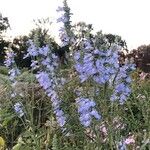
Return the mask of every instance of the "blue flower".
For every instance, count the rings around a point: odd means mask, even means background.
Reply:
[[[129,96],[131,92],[131,87],[130,89],[131,84],[130,86],[132,80],[131,80],[130,76],[130,72],[133,71],[134,68],[132,64],[128,63],[126,63],[126,64],[119,68],[119,71],[116,78],[115,82],[114,91],[110,99],[113,101],[118,100],[119,100],[120,104],[123,104]]]
[[[90,44],[89,40],[85,40],[84,43],[85,50],[93,49],[92,45]]]
[[[70,14],[71,16],[68,6],[64,5],[64,7],[58,7],[58,9],[56,11],[61,13],[61,16],[57,19],[57,23],[62,23],[63,26],[61,27],[59,31],[59,35],[61,42],[61,47],[65,46],[69,44],[71,40],[71,36],[70,36],[71,34],[70,33],[71,31],[69,25],[70,27]]]
[[[59,122],[57,123],[61,126],[59,127],[63,127],[65,125],[66,121],[66,116],[65,118],[64,113],[61,109],[57,109],[53,112],[55,112],[57,121]]]
[[[32,60],[31,61],[31,65],[30,66],[34,69],[38,68],[38,61]]]
[[[82,125],[86,127],[90,126],[92,120],[92,116],[93,117],[98,120],[100,120],[101,116],[99,114],[96,110],[95,108],[94,110],[95,105],[96,105],[94,101],[87,98],[77,98],[76,100],[78,107],[78,112],[80,116],[79,119]]]
[[[103,84],[108,83],[109,86],[114,86],[114,91],[111,97],[109,98],[113,101],[118,100],[122,105],[124,102],[130,94],[131,92],[130,86],[131,80],[129,73],[135,68],[133,64],[129,63],[127,63],[121,67],[119,65],[119,58],[118,51],[113,49],[104,50],[94,49],[90,43],[89,40],[83,39],[81,42],[82,45],[84,45],[84,48],[79,51],[75,52],[74,56],[75,64],[75,68],[79,75],[80,81],[81,83],[87,81],[89,78],[94,80],[95,82],[99,84]]]
[[[93,109],[90,114],[98,120],[102,119],[101,118],[101,117],[95,109]]]
[[[38,55],[38,52],[36,47],[34,43],[30,40],[27,42],[31,45],[30,46],[27,51],[28,53],[24,58],[28,57],[29,55],[34,57]]]
[[[11,49],[10,49],[6,51],[6,58],[4,62],[5,66],[8,67],[8,68],[13,66],[15,62],[14,60],[15,54]]]
[[[17,102],[14,106],[15,112],[20,116],[18,117],[22,117],[24,114],[22,107],[23,107],[22,104],[23,103]]]
[[[82,56],[77,50],[74,55],[75,64],[75,68],[79,74],[79,77],[81,81],[82,83],[90,78],[94,78],[92,79],[99,84],[105,84],[106,82],[110,82],[110,79],[116,74],[119,67],[118,54],[118,53],[110,49],[108,50],[100,50],[92,48],[91,44],[87,42],[89,41],[87,40],[83,41],[83,42],[85,46],[85,49],[81,50],[82,52]],[[95,50],[92,50],[93,49]]]
[[[75,62],[76,61],[78,61],[79,60],[81,56],[80,52],[76,52],[74,55]]]
[[[63,116],[59,117],[56,116],[57,121],[61,128],[62,127],[65,125],[66,121],[66,117]]]
[[[64,17],[66,16],[61,16],[61,17],[57,19],[57,23],[61,22],[65,23],[68,22],[68,18]]]
[[[59,12],[64,11],[64,7],[61,7],[59,6],[56,11]]]
[[[51,85],[51,80],[49,78],[48,74],[45,72],[39,72],[36,76],[37,79],[40,84],[43,88],[44,90],[48,89]]]
[[[38,50],[39,54],[46,56],[48,55],[49,49],[48,45],[45,45],[47,46],[43,46],[42,48],[38,48],[40,49]]]
[[[9,67],[9,73],[8,71],[9,76],[9,80],[10,79],[12,83],[13,83],[17,82],[15,81],[16,77],[20,74],[20,72],[16,65],[14,58],[15,57],[15,53],[10,49],[6,51],[6,60],[4,61],[4,65],[5,64],[8,69]]]
[[[127,150],[126,143],[125,145],[124,141],[120,141],[118,145],[118,150]]]

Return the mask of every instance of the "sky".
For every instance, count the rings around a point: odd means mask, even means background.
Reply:
[[[110,33],[120,35],[127,43],[129,49],[137,48],[139,46],[143,44],[150,44],[150,10],[149,8],[150,4],[150,0],[68,0],[69,7],[70,7],[73,14],[72,18],[72,22],[75,23],[80,21],[84,21],[93,25],[95,31],[99,31],[101,30],[105,33]],[[61,5],[63,0],[0,0],[0,11],[2,15],[8,17],[11,26],[11,30],[8,35],[13,37],[19,35],[27,35],[34,26],[33,19],[45,18],[49,17],[52,22],[56,22],[58,15],[56,11],[57,7]],[[51,29],[54,35],[57,31],[57,27],[54,23]]]

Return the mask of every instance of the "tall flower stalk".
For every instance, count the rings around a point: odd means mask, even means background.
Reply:
[[[14,60],[16,54],[15,54],[11,48],[9,48],[6,52],[6,58],[4,63],[5,65],[9,70],[9,78],[12,83],[15,83],[16,82],[16,78],[20,73],[19,68],[18,70],[17,66],[15,62],[15,58]]]
[[[60,28],[59,32],[59,36],[62,43],[61,44],[62,47],[70,44],[72,35],[71,28],[71,22],[70,20],[71,16],[70,9],[67,3],[67,0],[64,0],[63,2],[63,6],[61,7],[59,6],[56,11],[60,14],[60,16],[57,20],[57,23],[61,23],[62,25]]]
[[[60,84],[61,80],[56,77],[56,72],[58,64],[57,61],[58,59],[56,55],[52,53],[51,49],[47,46],[40,47],[36,47],[32,41],[30,41],[29,40],[30,46],[28,49],[28,54],[24,57],[30,57],[32,58],[32,62],[31,66],[33,69],[37,69],[40,71],[37,71],[36,75],[36,79],[37,79],[40,85],[45,91],[48,97],[50,97],[52,104],[54,112],[55,113],[58,124],[62,127],[65,125],[66,119],[66,118],[63,111],[61,110],[60,105],[61,101],[57,93],[57,86]]]
[[[11,93],[11,97],[13,98],[17,96],[17,93],[15,91],[15,87],[17,83],[17,80],[16,79],[19,74],[20,76],[20,72],[15,62],[15,57],[16,55],[10,47],[6,52],[6,58],[4,63],[5,65],[9,70],[8,75],[9,73],[9,78],[11,82],[12,89]],[[21,102],[17,102],[17,104],[16,102],[14,106],[13,106],[16,113],[19,117],[22,117],[24,115],[23,106]],[[19,93],[20,96],[23,96],[21,95],[23,94]]]
[[[123,104],[129,96],[131,93],[131,84],[132,78],[131,80],[130,74],[134,69],[135,71],[135,65],[128,62],[126,62],[124,66],[120,67],[115,80],[114,85],[114,91],[110,99],[112,100],[110,101],[114,101],[117,100],[121,103],[119,104]]]

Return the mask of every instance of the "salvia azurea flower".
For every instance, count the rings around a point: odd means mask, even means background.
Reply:
[[[110,99],[113,101],[118,100],[122,104],[127,98],[130,94],[131,93],[130,84],[131,83],[130,72],[134,70],[134,65],[128,62],[125,65],[119,66],[119,59],[118,50],[113,49],[104,50],[94,49],[89,41],[90,40],[83,39],[82,41],[84,46],[83,48],[75,52],[74,56],[75,64],[75,68],[79,75],[79,76],[81,83],[89,79],[91,79],[97,83],[103,85],[101,84],[110,83],[108,84],[111,88],[113,87],[114,88],[113,93]]]
[[[61,100],[60,100],[58,95],[56,91],[56,86],[58,86],[60,80],[56,78],[55,70],[57,70],[58,62],[57,64],[58,59],[56,55],[52,53],[51,49],[47,46],[40,47],[36,47],[32,41],[30,41],[31,46],[29,47],[27,57],[29,57],[29,55],[32,59],[32,62],[31,67],[34,69],[38,68],[39,71],[37,72],[36,77],[40,85],[45,91],[48,97],[50,97],[55,115],[56,115],[56,119],[61,128],[62,127],[65,125],[66,119],[66,118],[61,108],[60,107]],[[35,58],[34,56],[36,56],[36,60]]]
[[[14,83],[15,82],[15,78],[20,74],[20,72],[16,65],[15,60],[14,61],[15,54],[12,49],[8,49],[6,52],[6,58],[4,62],[5,65],[9,70],[8,74],[9,72],[9,79],[12,80],[10,81]]]
[[[56,79],[50,78],[50,77],[48,73],[46,72],[39,72],[36,76],[37,79],[40,85],[42,86],[46,93],[48,97],[50,97],[54,111],[54,113],[55,113],[58,124],[62,127],[65,125],[66,119],[66,118],[63,112],[60,108],[60,105],[61,101],[58,96],[58,95],[55,90],[55,85],[56,87],[54,80]]]
[[[135,68],[135,66],[133,64],[127,63],[126,64],[119,68],[119,70],[114,83],[114,92],[111,97],[111,99],[112,101],[119,100],[120,103],[123,104],[130,94],[131,92],[131,87],[130,89],[131,84],[131,80],[132,81],[130,76],[130,72],[134,70]]]
[[[93,77],[94,81],[100,84],[103,84],[107,82],[110,82],[110,80],[116,73],[119,67],[118,56],[118,55],[117,51],[114,51],[111,49],[107,50],[94,50],[94,54],[100,59],[95,59],[95,63],[97,71],[97,72]]]
[[[22,103],[18,102],[16,104],[15,102],[14,109],[15,111],[19,117],[22,117],[24,115]]]
[[[89,127],[91,125],[92,119],[93,118],[97,119],[98,120],[102,119],[101,118],[101,117],[95,108],[94,108],[96,105],[94,101],[87,98],[77,98],[76,101],[78,107],[79,119],[81,123],[84,127]]]
[[[125,144],[123,140],[119,142],[117,146],[118,150],[127,150],[126,144]]]
[[[75,64],[75,68],[77,71],[79,75],[81,82],[83,82],[91,78],[96,82],[99,84],[103,84],[109,81],[116,72],[119,67],[118,55],[117,51],[111,50],[113,49],[105,50],[101,50],[92,48],[91,44],[87,41],[84,42],[85,48],[82,49],[76,52],[75,52],[74,56]]]
[[[96,74],[96,70],[97,71],[95,66],[94,65],[94,56],[93,58],[92,54],[88,53],[84,55],[82,60],[80,60],[80,57],[82,57],[80,53],[81,52],[76,52],[78,53],[75,53],[74,57],[76,60],[75,68],[79,74],[79,79],[80,77],[81,82],[83,82],[90,78],[91,77],[95,74]]]
[[[55,86],[56,86],[54,82],[54,79],[52,78],[50,78],[49,74],[46,72],[39,72],[36,76],[37,79],[40,85],[42,86],[46,93],[48,97],[50,97],[54,111],[54,113],[55,113],[58,124],[62,127],[64,126],[66,121],[66,117],[65,117],[63,112],[60,108],[60,105],[61,101],[58,96],[55,90]]]
[[[70,38],[71,34],[71,30],[70,19],[70,14],[71,16],[70,12],[70,8],[68,6],[66,1],[64,0],[63,5],[65,6],[61,7],[59,6],[57,10],[56,10],[60,15],[61,16],[57,19],[57,23],[63,24],[62,25],[60,28],[59,33],[59,37],[61,41],[61,45],[62,47],[68,45],[70,42],[71,36]]]
[[[6,58],[4,63],[7,68],[8,66],[8,68],[13,66],[15,62],[14,59],[15,55],[13,51],[10,49],[9,48],[6,52]]]
[[[28,49],[27,48],[27,53],[24,57],[24,59],[30,56],[33,57],[34,57],[38,55],[37,48],[35,45],[36,44],[33,44],[32,40],[29,40],[28,43],[30,45]]]

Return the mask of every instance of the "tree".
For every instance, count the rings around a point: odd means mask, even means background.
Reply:
[[[24,59],[25,54],[27,53],[28,45],[27,43],[29,39],[29,37],[24,35],[25,36],[21,36],[14,38],[12,43],[11,47],[15,54],[16,54],[15,61],[18,67],[23,68],[25,67],[30,68],[31,60],[32,59],[28,58]]]
[[[142,45],[140,46],[136,49],[134,49],[126,56],[133,59],[135,63],[137,68],[141,69],[143,72],[148,73],[150,72],[150,45]]]
[[[1,13],[0,14],[0,34],[1,34],[5,31],[10,27],[9,22],[7,17],[3,17]]]
[[[125,40],[122,40],[121,36],[112,34],[108,33],[110,34],[104,34],[105,38],[106,36],[107,41],[111,47],[112,44],[115,44],[121,47],[123,50],[128,51],[127,48],[127,46]]]
[[[4,34],[10,26],[9,23],[8,18],[7,17],[3,17],[1,13],[0,14],[0,65],[4,65],[3,64],[5,57],[5,51],[9,45],[10,42],[5,40],[5,38]]]

